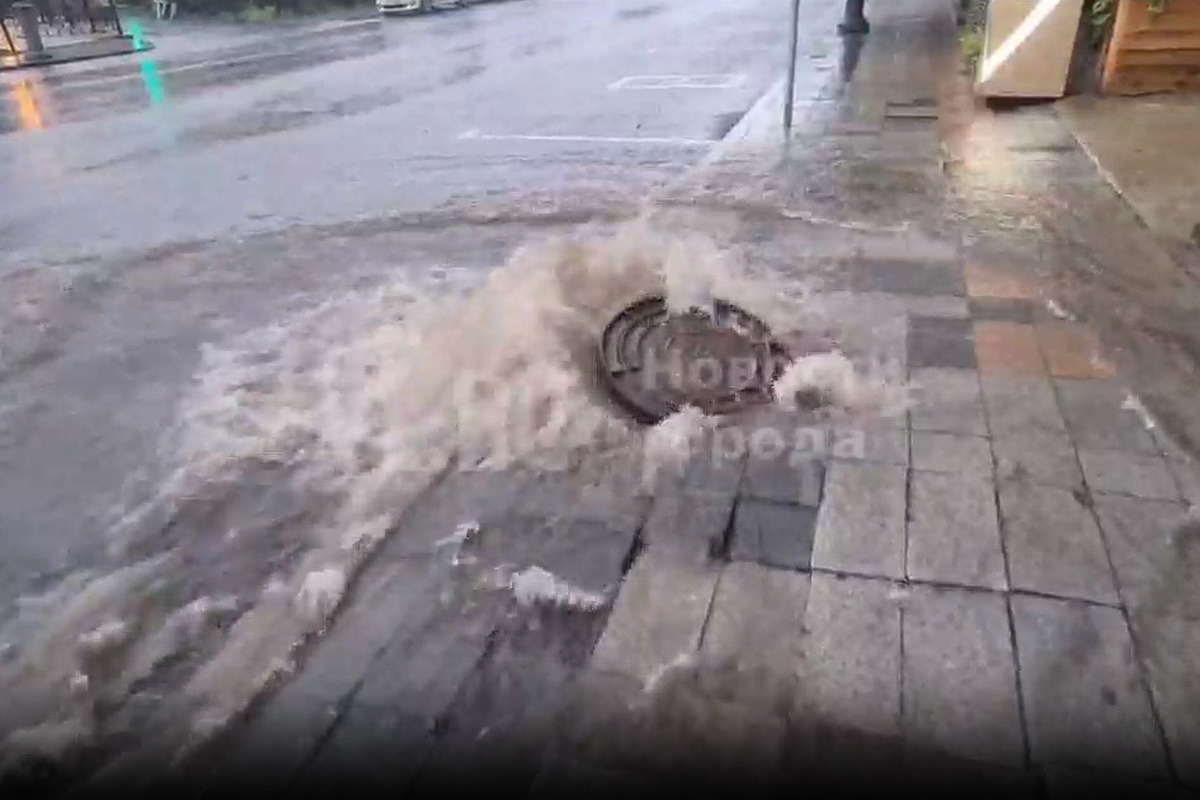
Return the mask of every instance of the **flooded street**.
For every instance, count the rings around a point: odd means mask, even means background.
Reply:
[[[1149,422],[1151,410],[1185,445],[1200,421],[1188,408],[1200,330],[1187,314],[1200,290],[1107,186],[1053,109],[1032,107],[1004,117],[972,108],[958,64],[950,13],[882,12],[872,39],[836,37],[837,0],[803,0],[795,127],[785,142],[778,124],[788,7],[770,1],[508,0],[413,17],[233,25],[146,22],[152,51],[106,61],[0,74],[0,692],[0,770],[71,756],[81,774],[133,753],[124,770],[163,765],[237,723],[252,702],[305,667],[343,608],[342,636],[370,617],[360,596],[401,582],[414,628],[471,640],[463,654],[401,646],[400,683],[464,674],[493,653],[503,602],[603,615],[644,548],[661,557],[662,513],[719,561],[753,549],[757,565],[897,581],[886,608],[920,582],[1118,603],[1102,546],[1013,556],[1002,482],[1045,465],[1011,449],[990,389],[1040,380],[1063,407],[1061,473],[1076,474],[1076,424],[1061,384],[1088,379],[1114,393],[1118,361],[1138,389],[1119,396],[1137,457],[1163,459],[1148,491],[1155,502],[1184,504],[1186,458]],[[644,296],[661,296],[673,313],[729,300],[761,319],[792,353],[765,414],[731,428],[857,433],[846,452],[818,453],[815,488],[739,475],[711,519],[667,511],[658,475],[686,447],[721,427],[693,408],[643,427],[618,410],[597,381],[597,344],[614,314]],[[312,694],[342,708],[392,632],[331,668],[348,685]],[[606,535],[532,559],[537,543],[579,533],[561,520],[579,518]],[[605,627],[592,618],[562,622],[572,649],[590,650]],[[517,521],[489,517],[507,480],[520,484]],[[488,729],[488,687],[453,711]],[[1001,483],[948,485],[959,461]],[[844,460],[868,461],[863,485],[837,483]],[[809,538],[770,554],[772,524]],[[1046,479],[1076,501],[1090,490],[1055,473]],[[555,657],[538,654],[529,672],[559,680]],[[967,542],[921,542],[946,527]],[[556,494],[559,479],[587,484],[574,495]],[[438,497],[479,479],[445,509]],[[658,681],[676,652],[646,666]],[[1072,577],[1049,574],[1063,552]],[[302,768],[280,756],[280,780]],[[732,516],[736,501],[762,517]]]
[[[701,297],[745,282],[754,311],[787,327],[803,302],[807,276],[785,293],[761,257],[751,277],[727,249],[743,233],[736,219],[699,218],[665,229],[598,230],[580,242],[545,242],[579,225],[638,213],[648,194],[679,180],[711,150],[766,90],[787,51],[777,29],[785,13],[767,3],[626,5],[513,1],[420,18],[295,26],[275,35],[207,31],[196,44],[164,24],[159,48],[123,60],[7,74],[0,137],[0,181],[15,191],[0,213],[5,306],[0,313],[0,534],[6,694],[20,699],[5,713],[0,732],[43,741],[122,737],[144,729],[146,714],[194,713],[200,729],[236,713],[283,664],[295,642],[321,628],[363,559],[434,476],[462,459],[499,458],[516,442],[519,463],[599,448],[599,429],[618,447],[634,433],[591,389],[591,344],[610,313],[644,292],[667,289]],[[495,399],[516,387],[528,392],[534,427],[527,433]],[[183,680],[191,708],[163,707],[152,698]],[[239,619],[231,647],[221,631]]]

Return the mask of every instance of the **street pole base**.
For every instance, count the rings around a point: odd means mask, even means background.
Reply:
[[[837,29],[839,35],[863,35],[870,32],[870,26],[868,21],[864,18],[857,20],[850,20],[844,21],[838,24]]]

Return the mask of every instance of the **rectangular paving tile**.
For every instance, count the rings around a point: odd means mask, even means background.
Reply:
[[[1103,531],[1123,601],[1133,614],[1168,615],[1200,622],[1200,559],[1189,557],[1188,542],[1177,535],[1188,520],[1187,510],[1182,503],[1140,499],[1121,495],[1098,493],[1094,495],[1097,516]]]
[[[1001,484],[999,494],[1003,536],[1009,565],[1009,577],[1013,588],[1115,604],[1118,599],[1101,533],[1090,511],[1068,490],[1013,481]]]
[[[873,461],[899,465],[907,465],[909,461],[909,433],[903,422],[896,424],[892,419],[882,422],[857,426],[853,425],[839,426],[834,429],[833,445],[829,454],[833,460],[850,460]]]
[[[1049,373],[1057,378],[1091,379],[1114,378],[1117,373],[1115,366],[1104,355],[1098,336],[1089,328],[1082,323],[1062,321],[1040,323],[1036,328]]]
[[[525,517],[540,518],[561,518],[600,523],[620,531],[635,531],[644,524],[649,506],[649,498],[639,493],[643,476],[640,454],[621,451],[614,454],[602,454],[588,459],[575,471],[536,472],[521,493],[511,512]]]
[[[968,295],[973,298],[981,297],[1017,299],[1033,299],[1038,297],[1038,287],[1036,282],[1014,270],[1006,270],[979,263],[971,263],[964,268],[964,274]]]
[[[996,437],[991,443],[996,460],[996,474],[1002,480],[1013,478],[1034,483],[1070,489],[1081,487],[1083,480],[1076,452],[1067,435],[1045,431],[1037,433],[1014,433]]]
[[[977,367],[973,326],[969,320],[910,315],[907,355],[907,362],[910,368],[951,368],[972,369]]]
[[[1078,602],[1015,595],[1012,600],[1021,687],[1033,761],[1109,769],[1119,772],[1155,776],[1166,775],[1166,760],[1148,697],[1135,662],[1130,635],[1120,610]]]
[[[1190,460],[1168,459],[1168,467],[1175,478],[1181,494],[1187,502],[1195,506],[1200,506],[1200,478],[1198,478],[1194,463]]]
[[[904,305],[906,311],[912,315],[928,317],[965,318],[970,316],[969,306],[965,298],[960,296],[928,295],[904,295]]]
[[[1040,307],[1035,300],[1022,298],[1007,298],[973,297],[967,302],[971,318],[977,321],[990,321],[1012,323],[1023,325],[1032,324],[1037,317]],[[1036,349],[1036,337],[1033,343]]]
[[[975,326],[975,339],[976,355],[980,372],[985,374],[1036,375],[1045,375],[1045,367],[1033,326],[1006,322],[977,322]]]
[[[747,462],[745,474],[741,489],[743,496],[784,503],[790,503],[814,507],[819,506],[824,478],[824,464],[816,458],[802,457],[793,458],[786,452],[777,458],[758,458],[751,455]]]
[[[802,663],[801,716],[819,720],[831,726],[854,729],[868,733],[887,736],[899,734],[901,729],[900,607],[892,597],[893,585],[886,582],[850,577],[841,578],[819,573],[813,575],[805,619],[805,658]]]
[[[313,760],[300,775],[292,797],[315,797],[350,790],[401,795],[411,786],[433,747],[434,741],[425,721],[385,708],[351,705]]]
[[[1003,595],[954,589],[915,587],[904,605],[903,625],[904,647],[904,729],[913,744],[987,762],[1017,766],[1023,764],[1024,746],[1018,707],[1016,670],[1009,629],[1008,612]]]
[[[614,605],[606,627],[594,651],[592,666],[596,669],[628,676],[640,682],[646,682],[664,666],[675,659],[696,652],[719,574],[716,570],[685,566],[670,558],[647,552],[637,560],[627,576]]]
[[[550,753],[565,755],[599,767],[667,781],[670,788],[683,788],[701,796],[728,796],[731,780],[742,789],[762,788],[762,778],[778,773],[785,731],[784,719],[769,710],[725,699],[688,683],[701,675],[697,669],[680,668],[661,678],[649,692],[610,673],[587,672],[577,682],[578,691],[563,713],[565,741]]]
[[[655,499],[643,533],[648,549],[687,563],[703,564],[722,549],[733,513],[735,497],[726,493],[713,493],[685,488],[660,492]]]
[[[942,262],[899,260],[880,261],[859,259],[847,264],[851,277],[851,289],[860,292],[882,292],[913,295],[965,296],[965,286],[961,270],[956,262]]]
[[[907,572],[910,579],[998,589],[1007,588],[1004,559],[997,517],[993,485],[989,479],[968,476],[914,472],[911,477],[911,503],[907,553]]]
[[[901,467],[861,462],[837,462],[830,467],[824,498],[819,512],[812,561],[814,567],[831,570],[902,578],[905,526],[906,470]]]
[[[1181,779],[1190,787],[1200,789],[1200,716],[1195,712],[1200,706],[1200,627],[1196,620],[1176,617],[1139,615],[1133,622],[1135,635],[1146,669],[1148,682],[1162,722],[1172,760]]]
[[[960,434],[913,431],[912,436],[912,465],[914,470],[974,475],[991,477],[992,472],[992,457],[990,443],[986,438]]]
[[[1079,455],[1086,481],[1093,490],[1128,494],[1147,499],[1181,500],[1179,490],[1164,458],[1160,456],[1110,450],[1099,450],[1080,448]]]
[[[1036,437],[1045,434],[1067,435],[1067,427],[1059,410],[1051,382],[1044,378],[986,374],[982,376],[983,396],[987,411],[988,424],[994,439],[999,440],[1012,436],[1023,436]]]
[[[1126,450],[1148,454],[1157,454],[1160,450],[1134,409],[1122,408],[1128,395],[1123,386],[1114,381],[1096,380],[1074,380],[1060,379],[1055,381],[1062,412],[1076,445],[1081,448]]]
[[[784,504],[750,498],[741,498],[735,510],[730,553],[731,560],[756,563],[781,569],[806,570],[810,568],[817,516],[817,508]]]
[[[404,558],[419,555],[431,555],[443,549],[442,543],[460,524],[475,522],[482,526],[490,526],[507,518],[516,506],[521,495],[527,488],[531,478],[522,474],[498,470],[471,470],[450,473],[438,484],[406,510],[395,533],[387,538],[381,549],[381,558]]]
[[[931,369],[912,369],[911,378],[917,396],[915,404],[910,413],[912,430],[951,432],[978,435],[987,435],[988,429],[984,411],[978,373],[972,369]]]
[[[547,570],[577,589],[604,595],[613,590],[620,581],[625,561],[634,543],[635,532],[615,530],[599,523],[563,520],[546,520],[513,518],[472,534],[457,552],[458,558],[486,568],[502,567],[520,571],[534,566]]]
[[[732,563],[722,571],[707,624],[703,634],[702,652],[719,657],[733,657],[791,675],[801,654],[801,638],[810,584],[808,575],[769,568],[749,563]]]

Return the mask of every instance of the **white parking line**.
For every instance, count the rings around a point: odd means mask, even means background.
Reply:
[[[649,145],[689,147],[709,147],[716,143],[712,140],[696,139],[681,137],[627,137],[572,135],[508,134],[488,134],[473,130],[468,130],[459,135],[458,140],[513,141],[579,143]]]
[[[611,83],[606,87],[611,90],[659,90],[682,89],[726,89],[740,86],[745,80],[745,76],[740,74],[708,74],[706,75],[643,75],[627,76]]]

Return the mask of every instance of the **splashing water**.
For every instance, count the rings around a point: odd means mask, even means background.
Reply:
[[[296,645],[324,628],[360,566],[411,502],[446,470],[454,467],[569,464],[600,448],[643,448],[647,461],[668,463],[708,422],[692,408],[647,431],[638,430],[597,395],[593,379],[596,341],[614,312],[646,294],[665,294],[672,309],[708,307],[717,296],[748,308],[782,334],[798,327],[807,299],[795,280],[751,274],[737,257],[701,236],[656,230],[643,220],[610,230],[592,230],[525,246],[465,297],[438,294],[401,279],[373,292],[351,295],[204,353],[195,381],[178,410],[179,426],[169,439],[174,469],[152,499],[124,516],[109,534],[110,569],[73,575],[41,601],[28,600],[21,618],[0,633],[16,653],[0,666],[0,693],[17,701],[0,723],[10,756],[38,730],[56,732],[55,746],[112,732],[123,721],[119,709],[167,663],[189,665],[176,701],[161,717],[188,722],[184,734],[202,737],[222,728],[280,671],[288,671]],[[802,360],[780,380],[792,393],[806,384],[820,384],[846,407],[882,405],[885,388],[857,375],[847,358]]]

